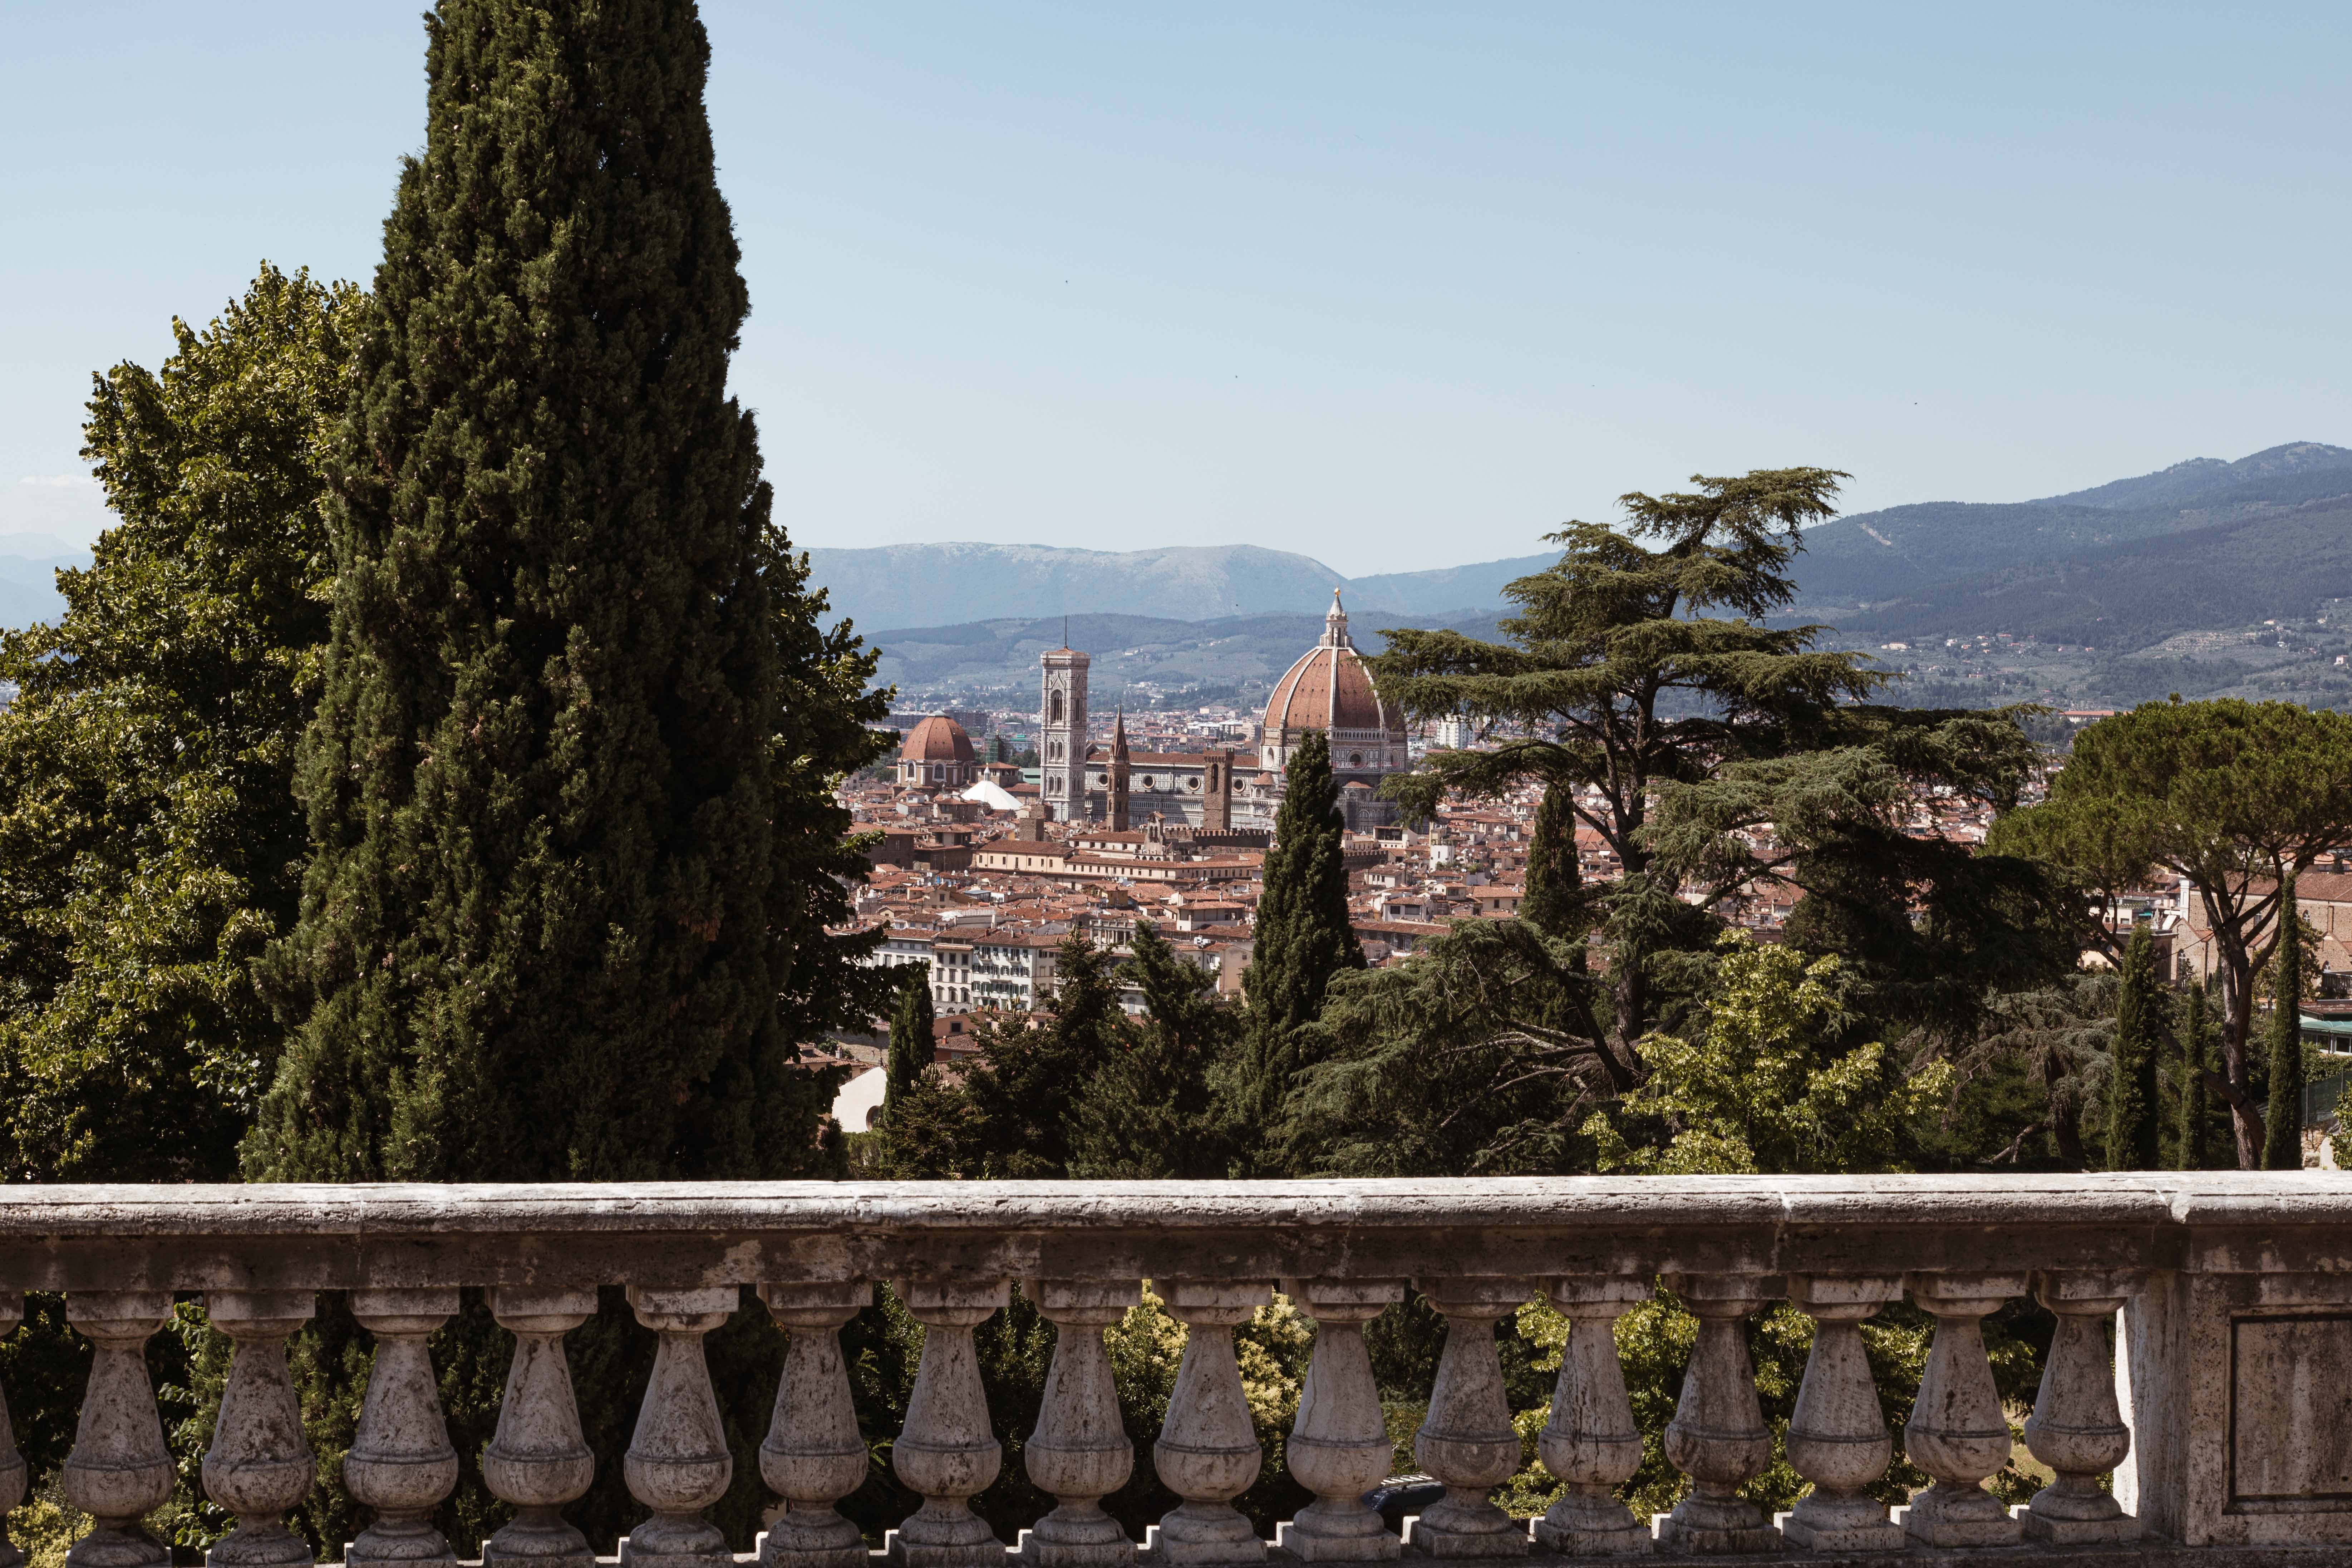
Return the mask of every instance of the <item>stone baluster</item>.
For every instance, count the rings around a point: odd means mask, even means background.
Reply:
[[[1525,1280],[1487,1277],[1416,1280],[1416,1286],[1448,1323],[1427,1416],[1415,1436],[1414,1454],[1419,1463],[1448,1489],[1407,1527],[1406,1542],[1417,1551],[1433,1557],[1478,1558],[1524,1555],[1530,1548],[1528,1534],[1488,1499],[1491,1491],[1520,1468],[1520,1440],[1510,1418],[1493,1327],[1534,1292]]]
[[[494,1436],[483,1456],[484,1480],[491,1493],[518,1510],[484,1545],[485,1568],[510,1563],[520,1568],[594,1568],[595,1558],[581,1531],[563,1521],[558,1510],[584,1493],[594,1477],[595,1458],[584,1441],[562,1336],[595,1316],[598,1297],[593,1289],[499,1288],[488,1293],[493,1316],[517,1341]]]
[[[96,1347],[72,1447],[61,1469],[62,1489],[68,1503],[93,1518],[93,1529],[68,1552],[67,1568],[145,1568],[170,1563],[169,1551],[142,1527],[141,1520],[170,1500],[174,1470],[143,1358],[144,1342],[170,1321],[173,1308],[168,1292],[99,1291],[68,1296],[68,1321]]]
[[[1021,1556],[1042,1568],[1124,1568],[1135,1559],[1135,1547],[1121,1525],[1100,1507],[1100,1500],[1124,1485],[1132,1472],[1133,1447],[1125,1432],[1102,1333],[1140,1301],[1139,1283],[1047,1279],[1030,1281],[1025,1288],[1041,1314],[1056,1326],[1055,1344],[1035,1428],[1024,1447],[1024,1466],[1033,1483],[1057,1499],[1058,1506],[1023,1535]]]
[[[1266,1284],[1192,1280],[1166,1281],[1165,1300],[1169,1312],[1188,1326],[1188,1337],[1163,1425],[1152,1452],[1157,1476],[1183,1500],[1148,1531],[1147,1544],[1161,1564],[1256,1564],[1265,1562],[1267,1549],[1251,1524],[1231,1503],[1256,1480],[1263,1462],[1235,1357],[1233,1331],[1272,1298]]]
[[[2060,1545],[2137,1541],[2143,1527],[2096,1479],[2121,1464],[2130,1452],[2132,1436],[2121,1417],[2105,1327],[2139,1289],[2143,1278],[2137,1272],[2062,1271],[2039,1275],[2034,1281],[2035,1298],[2057,1317],[2057,1327],[2032,1413],[2024,1426],[2030,1452],[2056,1474],[2054,1482],[2033,1496],[2021,1520],[2025,1536]]]
[[[1318,1497],[1291,1521],[1277,1526],[1277,1542],[1302,1562],[1385,1562],[1401,1555],[1401,1542],[1361,1496],[1389,1474],[1393,1455],[1362,1326],[1405,1295],[1402,1280],[1286,1279],[1282,1289],[1317,1321],[1316,1338],[1286,1457],[1292,1476]]]
[[[23,1502],[27,1491],[28,1468],[14,1440],[13,1427],[4,1394],[0,1395],[0,1568],[21,1568],[26,1560],[25,1552],[9,1539],[6,1529],[6,1516]],[[22,1294],[0,1295],[0,1338],[7,1337],[24,1319]]]
[[[1863,1490],[1885,1473],[1894,1450],[1858,1325],[1902,1293],[1899,1277],[1791,1276],[1787,1279],[1789,1299],[1815,1321],[1815,1331],[1788,1435],[1789,1461],[1813,1487],[1797,1504],[1781,1529],[1790,1543],[1818,1551],[1900,1550],[1904,1544],[1904,1529],[1890,1518],[1885,1507]]]
[[[376,1511],[376,1519],[350,1544],[349,1564],[453,1563],[456,1556],[449,1543],[430,1523],[430,1516],[455,1487],[459,1461],[447,1432],[426,1341],[459,1307],[455,1288],[362,1289],[351,1293],[352,1317],[376,1339],[371,1373],[352,1445],[342,1462],[345,1484],[355,1500]]]
[[[761,1473],[771,1489],[785,1501],[785,1510],[765,1531],[759,1550],[762,1568],[866,1568],[868,1555],[858,1529],[838,1512],[835,1504],[863,1483],[870,1461],[854,1409],[849,1379],[840,1351],[839,1330],[873,1299],[870,1282],[859,1281],[761,1285],[759,1292],[772,1316],[791,1335],[768,1435],[760,1450]]]
[[[1717,1553],[1772,1551],[1781,1544],[1780,1533],[1756,1505],[1738,1497],[1738,1489],[1761,1472],[1772,1456],[1769,1433],[1763,1421],[1747,1344],[1747,1320],[1768,1300],[1776,1281],[1752,1275],[1691,1275],[1672,1277],[1666,1282],[1698,1321],[1696,1338],[1674,1417],[1664,1432],[1665,1457],[1694,1483],[1663,1525],[1659,1538],[1667,1551]]]
[[[1936,1483],[1913,1498],[1905,1519],[1907,1536],[1931,1547],[2012,1545],[2021,1539],[2021,1526],[1981,1484],[2010,1458],[2012,1442],[1984,1345],[1980,1320],[2027,1287],[2023,1276],[1984,1273],[1913,1273],[1905,1281],[1916,1302],[1937,1320],[1928,1360],[1905,1434],[1906,1452]]]
[[[208,1498],[237,1515],[238,1524],[206,1552],[207,1563],[224,1568],[275,1568],[314,1562],[309,1544],[286,1528],[282,1517],[307,1496],[316,1473],[285,1354],[285,1342],[316,1311],[313,1293],[288,1291],[214,1291],[205,1297],[211,1325],[232,1339],[235,1349],[211,1443],[203,1461],[202,1479]]]
[[[887,1538],[890,1561],[903,1568],[1001,1568],[1005,1551],[988,1524],[971,1510],[969,1500],[994,1481],[1002,1466],[1002,1447],[992,1432],[971,1331],[1010,1301],[1009,1280],[983,1282],[907,1281],[896,1287],[909,1313],[926,1328],[926,1337],[901,1433],[893,1448],[893,1466],[899,1479],[925,1500]]]
[[[655,1363],[624,1462],[625,1481],[632,1496],[654,1513],[619,1543],[623,1568],[731,1568],[732,1557],[722,1531],[706,1519],[703,1511],[722,1500],[732,1479],[733,1467],[704,1351],[704,1335],[726,1323],[741,1302],[737,1285],[674,1288],[630,1285],[625,1295],[639,1323],[658,1334]]]
[[[1532,1527],[1534,1539],[1563,1556],[1622,1555],[1652,1552],[1655,1543],[1652,1529],[1615,1498],[1615,1489],[1633,1478],[1643,1460],[1643,1446],[1624,1384],[1614,1329],[1616,1320],[1653,1293],[1648,1279],[1625,1277],[1574,1277],[1552,1280],[1546,1288],[1550,1303],[1570,1324],[1549,1417],[1538,1440],[1543,1464],[1568,1489]]]

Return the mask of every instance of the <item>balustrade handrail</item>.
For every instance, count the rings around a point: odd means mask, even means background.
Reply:
[[[2149,1268],[2222,1273],[2324,1273],[2352,1269],[2352,1176],[2308,1172],[2014,1175],[1653,1176],[1229,1182],[30,1184],[0,1187],[0,1287],[15,1289],[320,1289],[417,1285],[791,1282],[925,1272],[971,1278],[1395,1277],[1430,1272],[1539,1278],[1572,1273],[1753,1273]]]
[[[1233,1505],[1261,1466],[1233,1337],[1278,1286],[1315,1324],[1314,1349],[1286,1462],[1317,1500],[1278,1532],[1293,1562],[1349,1564],[1445,1558],[1814,1551],[1853,1556],[2040,1543],[2056,1550],[2166,1538],[2186,1548],[2352,1544],[2352,1452],[2342,1439],[2342,1390],[2352,1386],[2352,1177],[2308,1172],[2067,1175],[1678,1176],[1181,1183],[26,1185],[0,1188],[0,1330],[19,1321],[22,1290],[65,1291],[68,1320],[96,1346],[64,1494],[96,1521],[67,1568],[163,1568],[168,1558],[139,1520],[170,1496],[173,1472],[141,1350],[190,1290],[236,1347],[202,1478],[240,1523],[209,1552],[214,1568],[303,1568],[310,1552],[283,1524],[314,1477],[284,1345],[333,1289],[375,1341],[371,1381],[343,1479],[375,1520],[350,1546],[353,1565],[455,1563],[429,1520],[458,1473],[436,1394],[428,1339],[475,1286],[516,1347],[483,1479],[518,1513],[487,1545],[497,1568],[593,1568],[590,1543],[561,1515],[603,1461],[583,1443],[562,1343],[615,1283],[660,1345],[623,1468],[630,1492],[652,1514],[622,1542],[626,1568],[735,1568],[709,1515],[733,1467],[701,1343],[755,1289],[790,1343],[760,1471],[784,1505],[761,1540],[761,1568],[865,1568],[867,1548],[835,1507],[867,1473],[837,1333],[887,1280],[927,1334],[891,1465],[924,1502],[891,1536],[895,1568],[1003,1568],[1005,1548],[969,1505],[1002,1468],[971,1336],[1020,1284],[1057,1334],[1042,1409],[1023,1456],[1033,1483],[1059,1500],[1021,1551],[1028,1568],[1134,1568],[1138,1546],[1098,1505],[1132,1470],[1103,1337],[1150,1281],[1188,1338],[1151,1464],[1181,1502],[1153,1528],[1154,1568],[1242,1568],[1268,1562],[1267,1545]],[[1363,1500],[1392,1453],[1362,1329],[1414,1289],[1447,1323],[1416,1458],[1444,1485],[1402,1537]],[[1643,1461],[1612,1326],[1664,1279],[1698,1324],[1664,1452],[1692,1486],[1663,1523],[1636,1520],[1615,1496]],[[1489,1497],[1522,1463],[1493,1327],[1538,1291],[1571,1326],[1539,1452],[1568,1491],[1536,1521],[1511,1519]],[[1772,1458],[1743,1325],[1767,1301],[1786,1300],[1815,1326],[1784,1449],[1812,1489],[1776,1521],[1740,1493]],[[2012,1441],[1981,1322],[2029,1293],[2057,1324],[2025,1439],[2057,1479],[2014,1513],[1983,1484],[2010,1459]],[[1870,1495],[1894,1453],[1859,1325],[1904,1296],[1936,1323],[1902,1446],[1933,1482],[1896,1515]],[[26,1485],[0,1406],[0,1510]]]

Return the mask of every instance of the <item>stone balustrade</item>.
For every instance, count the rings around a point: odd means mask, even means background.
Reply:
[[[2352,1181],[2336,1173],[2154,1173],[2118,1176],[1601,1179],[1278,1183],[8,1187],[0,1212],[0,1331],[16,1327],[22,1290],[56,1291],[95,1352],[61,1490],[94,1523],[68,1555],[69,1568],[145,1568],[169,1560],[141,1520],[170,1497],[173,1470],[142,1350],[192,1292],[236,1347],[201,1484],[236,1522],[210,1552],[221,1568],[308,1568],[310,1550],[284,1522],[316,1479],[285,1352],[325,1290],[341,1290],[376,1348],[344,1482],[373,1520],[347,1548],[351,1563],[429,1564],[457,1557],[432,1522],[459,1470],[436,1395],[428,1338],[476,1286],[516,1347],[483,1477],[515,1513],[482,1551],[510,1568],[587,1568],[598,1552],[564,1512],[615,1461],[645,1516],[618,1546],[635,1568],[712,1568],[739,1561],[706,1516],[734,1475],[702,1342],[753,1291],[790,1341],[758,1469],[777,1502],[757,1552],[761,1568],[863,1568],[870,1549],[836,1509],[868,1468],[837,1335],[885,1280],[928,1333],[892,1463],[919,1503],[883,1548],[898,1568],[982,1568],[1015,1554],[1043,1568],[1652,1556],[1685,1560],[1780,1552],[1827,1562],[2114,1560],[2342,1564],[2352,1543]],[[1055,1506],[1015,1543],[1001,1542],[971,1504],[1003,1471],[972,1339],[1018,1283],[1057,1334],[1041,1409],[1021,1460]],[[1279,1288],[1314,1324],[1315,1342],[1286,1458],[1312,1501],[1266,1540],[1234,1505],[1263,1465],[1236,1360],[1234,1333]],[[1670,1514],[1636,1520],[1615,1494],[1643,1461],[1612,1325],[1664,1280],[1698,1321],[1664,1454],[1691,1483]],[[1363,1328],[1411,1286],[1444,1319],[1446,1340],[1413,1454],[1442,1489],[1400,1531],[1363,1500],[1392,1462]],[[1541,1293],[1571,1325],[1538,1453],[1568,1490],[1541,1518],[1512,1519],[1492,1499],[1522,1461],[1496,1350],[1495,1323]],[[563,1342],[615,1284],[659,1347],[626,1453],[597,1455],[583,1439]],[[2011,1456],[2012,1433],[1987,1361],[1983,1319],[2030,1292],[2059,1325],[2023,1438],[2055,1480],[2014,1510],[1984,1486]],[[1785,1451],[1812,1490],[1776,1519],[1741,1493],[1774,1457],[1747,1351],[1750,1315],[1785,1300],[1816,1325]],[[1149,1281],[1189,1334],[1165,1423],[1147,1457],[1127,1438],[1103,1339]],[[1932,1344],[1900,1445],[1933,1483],[1894,1511],[1870,1495],[1895,1454],[1859,1327],[1904,1297],[1934,1320]],[[1100,1506],[1143,1462],[1180,1500],[1139,1543]],[[0,1405],[0,1505],[22,1500],[28,1481]]]

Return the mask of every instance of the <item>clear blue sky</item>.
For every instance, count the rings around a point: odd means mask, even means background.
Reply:
[[[734,381],[762,418],[769,468],[794,536],[812,545],[966,538],[1102,547],[1247,541],[1309,552],[1350,574],[1529,553],[1545,528],[1691,474],[1804,461],[1852,469],[1854,509],[1929,499],[2014,500],[2296,438],[2352,443],[2347,371],[2352,6],[2125,5],[710,5],[711,111],[754,304]],[[171,316],[209,317],[264,258],[366,280],[400,157],[422,137],[422,30],[415,0],[5,4],[0,26],[0,530],[90,533],[100,521],[75,454],[89,371],[167,353]]]

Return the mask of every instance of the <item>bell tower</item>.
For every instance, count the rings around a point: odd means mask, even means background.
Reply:
[[[1113,831],[1123,832],[1129,829],[1130,755],[1124,728],[1123,705],[1116,721],[1108,763],[1107,805],[1108,826]]]
[[[1043,668],[1039,740],[1042,802],[1050,819],[1069,822],[1086,818],[1086,753],[1087,743],[1087,686],[1090,659],[1088,654],[1065,647],[1045,651],[1042,657]]]

